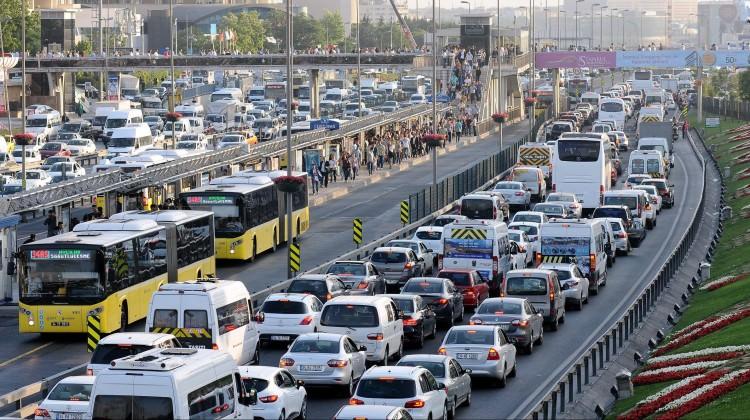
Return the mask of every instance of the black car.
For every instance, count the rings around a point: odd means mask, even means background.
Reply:
[[[437,321],[436,315],[431,306],[427,304],[421,296],[409,294],[389,294],[384,296],[391,297],[399,310],[403,311],[404,315],[402,320],[403,324],[404,338],[411,343],[415,344],[419,349],[423,347],[425,338],[435,338],[436,335]]]
[[[673,208],[675,200],[673,188],[675,186],[672,184],[668,184],[665,179],[647,179],[642,182],[641,185],[651,185],[655,186],[659,194],[662,198],[663,202],[663,207],[668,208]]]
[[[634,219],[631,214],[630,210],[627,206],[621,205],[605,205],[596,208],[590,217],[595,218],[605,218],[609,217],[622,219],[623,224],[626,230],[630,242],[633,247],[639,247],[641,243],[646,236],[646,229],[639,219]]]
[[[290,293],[304,293],[311,294],[317,297],[320,301],[324,303],[338,296],[349,294],[350,286],[344,284],[338,276],[327,274],[312,274],[301,276],[293,279],[291,283],[285,292]]]
[[[82,138],[87,138],[91,139],[95,138],[95,132],[90,121],[84,120],[79,120],[77,121],[72,121],[64,123],[60,129],[58,133],[73,133],[77,134]]]
[[[426,304],[430,306],[435,313],[437,320],[451,327],[456,320],[463,321],[464,314],[463,295],[449,279],[429,277],[415,277],[406,282],[401,290],[401,294],[415,294],[421,296]]]

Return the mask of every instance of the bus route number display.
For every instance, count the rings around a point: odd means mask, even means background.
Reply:
[[[230,196],[188,196],[187,199],[187,205],[229,205],[234,204],[234,198]]]
[[[69,249],[37,249],[30,252],[32,260],[86,260],[92,258],[92,251],[87,250]]]

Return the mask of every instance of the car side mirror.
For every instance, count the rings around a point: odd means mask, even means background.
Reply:
[[[563,284],[561,289],[564,290],[568,290],[570,289],[570,285],[566,283],[564,284]]]
[[[426,252],[429,253],[434,253],[434,250],[432,249],[427,249]]]
[[[345,284],[344,287],[345,290],[349,290],[352,289],[352,286],[348,284]]]
[[[367,347],[363,345],[364,346],[360,346],[359,349],[359,351],[366,352],[367,348]]]
[[[254,317],[255,322],[261,323],[264,322],[265,318],[265,316],[263,312],[258,312]]]
[[[305,384],[303,380],[299,380],[299,378],[296,382],[296,387],[299,388],[303,386],[305,385],[303,384]]]

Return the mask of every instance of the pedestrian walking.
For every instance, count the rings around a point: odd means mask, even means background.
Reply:
[[[310,172],[313,194],[317,194],[319,190],[319,188],[321,177],[320,169],[319,169],[318,165],[312,165],[311,171]]]
[[[47,236],[50,237],[55,235],[56,233],[55,232],[57,228],[57,218],[55,214],[54,210],[49,210],[48,215],[45,221],[44,220],[44,224],[47,228]]]
[[[373,174],[374,165],[375,161],[375,154],[372,147],[368,149],[366,157],[366,162],[369,176]]]

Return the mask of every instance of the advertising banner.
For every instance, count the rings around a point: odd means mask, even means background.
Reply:
[[[493,251],[493,245],[492,240],[484,239],[452,239],[446,238],[444,246],[444,258],[460,258],[483,259],[492,259]]]
[[[703,66],[708,67],[750,67],[750,50],[723,50],[721,51],[703,51],[701,57]]]
[[[535,53],[536,68],[616,68],[616,56],[614,52],[590,52],[560,51],[558,52],[545,52]]]
[[[664,69],[694,67],[699,64],[699,56],[697,52],[692,50],[660,50],[656,51],[616,51],[616,67],[629,69],[641,68]]]

